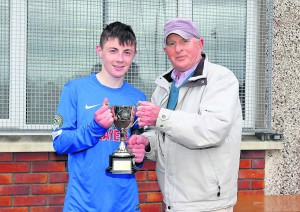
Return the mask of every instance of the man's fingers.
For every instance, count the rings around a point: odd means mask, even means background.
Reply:
[[[137,111],[144,111],[142,112],[152,110],[152,107],[153,109],[156,105],[154,103],[145,101],[142,101],[138,103],[141,104],[137,107]]]
[[[128,142],[128,148],[129,146],[130,145],[134,145],[136,142],[137,138],[135,137],[138,135],[135,134],[131,136],[127,142]]]
[[[137,107],[142,106],[148,106],[153,103],[146,101],[140,101],[138,102],[139,106]]]
[[[144,147],[142,148],[132,148],[131,150],[133,154],[142,155],[146,154],[145,153]]]

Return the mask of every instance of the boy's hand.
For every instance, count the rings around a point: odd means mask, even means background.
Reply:
[[[109,128],[112,124],[114,120],[112,112],[110,108],[109,107],[108,99],[106,98],[105,98],[102,104],[102,107],[97,110],[94,115],[94,118],[96,122],[100,125],[105,128]]]
[[[149,143],[148,139],[144,136],[135,134],[131,136],[128,142],[128,146],[127,147],[130,152],[135,155],[135,161],[136,163],[140,163],[144,160],[145,154],[145,145],[146,147]]]

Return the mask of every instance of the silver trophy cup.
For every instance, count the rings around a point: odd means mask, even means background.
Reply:
[[[109,162],[109,166],[106,170],[107,172],[115,174],[129,174],[134,173],[138,170],[137,169],[134,164],[134,155],[129,152],[125,144],[127,130],[133,126],[135,124],[134,119],[134,115],[136,107],[134,106],[112,106],[112,110],[114,115],[114,124],[116,128],[120,130],[120,144],[117,150],[110,155]]]

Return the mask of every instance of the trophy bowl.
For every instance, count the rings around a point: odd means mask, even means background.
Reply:
[[[134,116],[135,106],[112,106],[114,117],[115,118],[114,123],[115,127],[120,130],[122,129],[126,129],[130,128],[133,123],[134,119]]]
[[[127,131],[130,128],[135,124],[134,119],[135,112],[136,106],[113,106],[111,107],[114,117],[114,124],[116,128],[120,130],[120,144],[117,150],[110,155],[109,160],[109,167],[105,171],[111,173],[116,174],[131,174],[136,172],[137,170],[134,163],[134,155],[129,152],[125,144]]]

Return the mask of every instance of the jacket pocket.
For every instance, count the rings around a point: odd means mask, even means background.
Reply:
[[[215,190],[215,193],[216,197],[220,197],[221,195],[221,188],[219,178],[216,171],[216,168],[211,157],[213,156],[211,155],[210,155],[209,151],[205,150],[206,155],[207,153],[208,162],[207,167],[208,165],[208,170],[210,170],[209,173],[209,179],[211,180],[213,188],[211,189]]]

